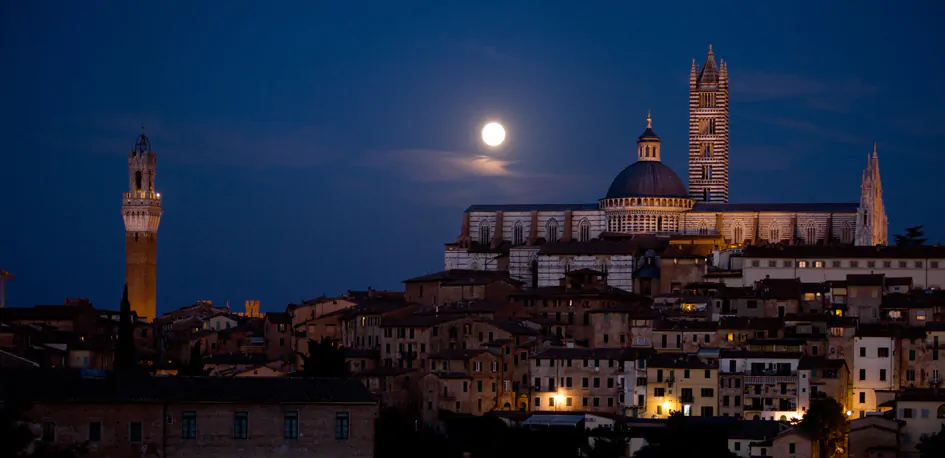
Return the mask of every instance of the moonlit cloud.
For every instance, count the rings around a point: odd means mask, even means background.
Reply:
[[[358,161],[358,165],[391,169],[413,181],[428,182],[454,181],[472,177],[509,177],[519,175],[508,168],[515,163],[483,155],[473,155],[450,151],[438,150],[400,150],[368,153]]]

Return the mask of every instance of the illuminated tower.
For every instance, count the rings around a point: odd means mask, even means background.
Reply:
[[[128,296],[132,310],[140,317],[152,321],[156,316],[156,279],[157,233],[162,212],[160,194],[155,191],[156,155],[152,150],[148,138],[142,133],[138,138],[128,159],[129,173],[129,192],[123,193],[122,212],[126,233],[126,282],[128,286]]]
[[[877,149],[874,141],[872,154],[868,156],[868,164],[862,175],[861,190],[861,199],[857,214],[855,244],[865,246],[886,245],[888,241],[888,222],[883,202]]]
[[[689,173],[689,195],[697,202],[728,203],[729,151],[729,83],[726,63],[722,59],[717,66],[710,44],[706,60],[699,71],[693,58],[690,76]]]

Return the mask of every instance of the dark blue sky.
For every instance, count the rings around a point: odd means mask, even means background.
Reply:
[[[66,296],[83,296],[104,307],[116,307],[124,279],[124,241],[119,199],[127,186],[127,155],[143,122],[160,161],[156,184],[166,208],[159,232],[158,311],[163,311],[204,299],[240,305],[247,299],[260,299],[264,310],[282,309],[287,302],[371,286],[377,289],[401,288],[401,279],[442,269],[444,244],[459,235],[462,209],[472,203],[594,202],[627,163],[649,107],[664,144],[663,159],[685,178],[688,74],[692,58],[704,59],[708,43],[729,63],[731,82],[731,201],[858,201],[860,174],[874,138],[878,141],[890,232],[924,223],[932,242],[945,240],[945,207],[940,190],[945,136],[945,32],[940,26],[945,8],[937,2],[751,2],[711,11],[706,2],[616,2],[583,7],[580,2],[407,2],[62,2],[38,1],[0,3],[0,82],[3,118],[0,129],[0,265],[19,277],[8,284],[8,304],[60,303]],[[478,128],[490,116],[505,122],[510,140],[500,153],[479,161]]]

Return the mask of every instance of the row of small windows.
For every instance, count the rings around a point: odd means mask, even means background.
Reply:
[[[848,260],[845,265],[850,268],[875,268],[881,265],[884,268],[894,268],[894,266],[901,268],[925,268],[925,262],[920,260],[908,262],[903,260],[897,261],[878,261],[870,260],[868,261]],[[826,261],[820,260],[781,260],[780,267],[786,268],[824,268],[828,266],[832,268],[839,268],[843,267],[843,261],[839,260]],[[777,260],[768,260],[766,266],[770,268],[778,268],[779,264]],[[929,268],[933,269],[937,269],[941,266],[939,261],[928,261]],[[751,260],[752,267],[761,267],[761,261],[759,260]]]
[[[631,215],[608,215],[608,230],[612,232],[625,232],[629,233],[646,232],[661,232],[666,231],[673,232],[678,231],[679,225],[679,216],[674,216],[638,215],[635,214]]]
[[[818,240],[817,233],[818,231],[815,223],[809,221],[805,226],[804,231],[804,240],[810,244],[815,244]],[[780,241],[785,234],[782,230],[780,223],[774,222],[769,225],[768,236],[768,240],[772,242]],[[841,227],[840,240],[843,243],[852,243],[854,232],[852,224],[848,222]],[[736,223],[732,230],[734,243],[741,243],[745,241],[745,230],[740,223]],[[700,234],[710,234],[709,223],[704,220],[699,223],[698,230]],[[704,191],[704,198],[707,202],[710,198],[710,192],[707,187]]]
[[[284,439],[295,440],[299,438],[299,411],[294,411],[284,412],[283,429]],[[249,413],[244,411],[234,412],[233,427],[233,438],[243,440],[249,439]],[[181,439],[197,439],[197,414],[193,411],[182,412],[181,423]],[[336,412],[335,417],[335,440],[348,440],[350,432],[350,416],[348,412]],[[128,423],[128,443],[143,443],[143,423],[139,421],[133,421]],[[88,431],[88,441],[93,443],[100,442],[103,436],[103,423],[99,421],[89,422]],[[54,422],[42,422],[41,440],[45,442],[55,442],[56,426]]]
[[[520,220],[514,223],[512,231],[512,243],[515,245],[524,245],[526,242],[525,229],[524,225]],[[550,242],[559,240],[559,228],[557,220],[553,218],[545,224],[545,237],[546,241]],[[479,225],[479,244],[490,244],[492,237],[492,232],[489,220],[483,219]],[[582,219],[578,225],[578,239],[582,242],[586,242],[591,240],[591,223],[586,219]]]
[[[699,107],[703,107],[703,108],[716,106],[716,94],[714,93],[704,92],[699,94]]]

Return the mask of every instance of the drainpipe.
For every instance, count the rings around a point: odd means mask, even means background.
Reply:
[[[162,405],[162,416],[161,420],[162,424],[162,444],[161,449],[158,456],[163,457],[167,456],[166,448],[167,432],[167,409],[168,405],[165,401]]]

